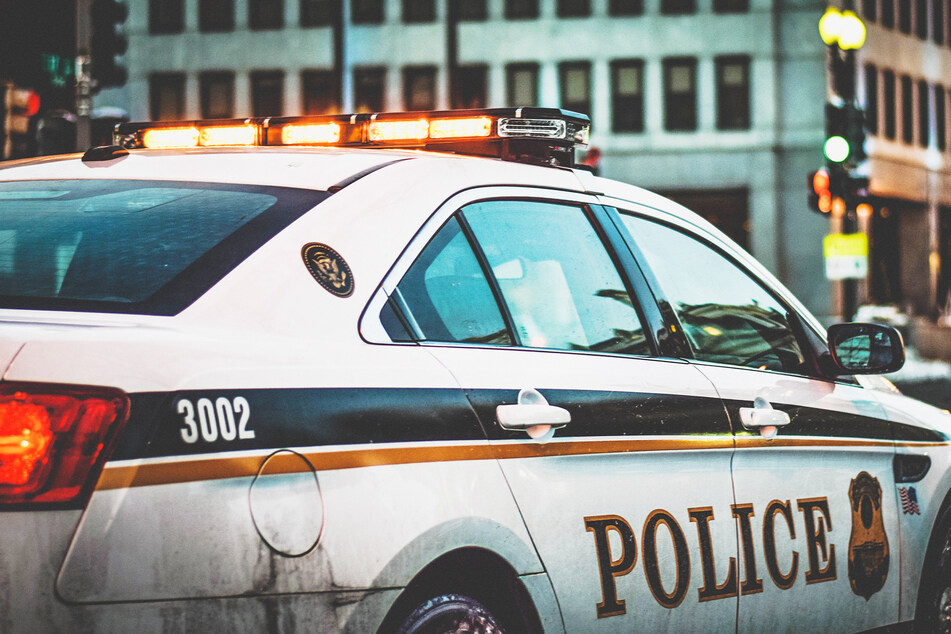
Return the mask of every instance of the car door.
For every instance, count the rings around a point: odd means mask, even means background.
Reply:
[[[464,388],[482,422],[556,592],[568,632],[734,630],[737,594],[737,546],[730,469],[733,441],[725,411],[710,381],[688,362],[659,356],[657,307],[639,304],[621,271],[638,274],[607,246],[621,237],[602,231],[603,212],[584,197],[523,190],[475,190],[450,201],[436,220],[440,230],[420,237],[426,245],[417,256],[412,249],[384,287],[390,297],[380,316],[392,339],[420,342],[450,370]]]
[[[878,400],[854,382],[817,377],[816,345],[807,342],[819,338],[775,288],[741,264],[739,255],[714,237],[637,213],[635,207],[621,212],[619,218],[651,272],[658,295],[664,298],[695,357],[692,365],[712,381],[726,405],[737,440],[732,467],[743,574],[738,629],[741,633],[784,630],[859,631],[898,621],[899,569],[899,513],[893,469],[894,449],[891,430]]]

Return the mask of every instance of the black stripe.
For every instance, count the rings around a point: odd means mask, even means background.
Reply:
[[[472,410],[458,389],[383,388],[318,388],[309,389],[209,390],[178,392],[159,406],[159,413],[150,424],[149,408],[162,401],[157,395],[138,395],[133,398],[133,412],[113,459],[125,459],[292,447],[423,441],[470,440],[485,439],[484,434]],[[254,432],[254,439],[225,440],[220,433],[214,442],[208,442],[200,435],[193,444],[183,441],[184,415],[178,411],[180,401],[186,400],[191,404],[198,421],[198,402],[207,398],[213,403],[222,396],[232,402],[237,396],[246,399],[250,407],[248,429]]]
[[[628,392],[539,389],[549,404],[565,408],[571,413],[571,423],[558,433],[558,437],[639,436],[664,436],[710,434],[730,434],[729,424],[721,400],[714,398]],[[525,439],[525,432],[503,430],[495,421],[495,407],[500,404],[512,404],[517,402],[518,390],[470,390],[466,393],[492,439]]]

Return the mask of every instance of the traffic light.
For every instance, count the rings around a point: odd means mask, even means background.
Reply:
[[[808,179],[809,203],[810,208],[816,211],[826,214],[830,212],[832,208],[832,200],[830,175],[828,169],[820,169],[810,173]]]
[[[93,0],[91,8],[92,36],[91,41],[92,75],[96,89],[112,86],[123,86],[127,78],[127,70],[117,62],[116,57],[125,53],[128,45],[126,38],[119,29],[127,18],[127,5],[115,0]]]
[[[838,105],[827,103],[825,108],[826,136],[823,146],[823,153],[829,166],[840,165],[853,168],[866,159],[865,147],[864,112],[853,105]]]
[[[29,137],[31,130],[31,121],[40,110],[40,97],[38,93],[30,89],[18,87],[13,84],[0,84],[2,92],[2,98],[0,104],[2,114],[0,134],[0,159],[17,158],[30,155],[29,150],[32,141]]]

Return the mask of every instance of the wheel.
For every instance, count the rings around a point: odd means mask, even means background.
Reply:
[[[939,521],[926,555],[916,609],[915,631],[921,633],[932,633],[951,634],[951,507],[944,510]]]
[[[488,609],[473,598],[458,594],[444,594],[427,600],[414,609],[396,631],[396,634],[503,634],[503,630]]]

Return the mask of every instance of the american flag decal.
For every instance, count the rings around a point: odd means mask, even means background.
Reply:
[[[906,514],[920,515],[920,509],[918,505],[916,492],[914,487],[899,487],[898,491],[901,500],[902,512]]]

